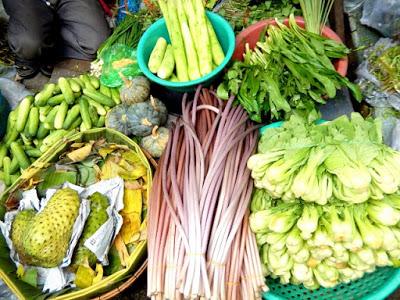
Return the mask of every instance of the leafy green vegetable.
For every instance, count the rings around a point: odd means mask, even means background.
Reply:
[[[268,115],[272,119],[277,119],[292,114],[294,109],[300,112],[316,114],[315,103],[326,103],[326,97],[331,98],[335,97],[337,89],[344,86],[349,88],[357,100],[361,100],[361,94],[358,86],[352,83],[345,77],[336,72],[331,60],[343,57],[350,52],[345,45],[304,30],[297,25],[293,15],[290,15],[289,27],[279,22],[277,26],[268,26],[266,41],[258,42],[256,48],[251,50],[247,47],[244,57],[244,61],[235,61],[224,77],[224,82],[218,87],[219,97],[224,98],[229,93],[237,95],[237,100],[247,111],[251,119],[257,122],[261,122],[264,116]]]

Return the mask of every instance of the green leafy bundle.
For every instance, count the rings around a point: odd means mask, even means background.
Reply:
[[[278,22],[278,26],[268,26],[266,40],[258,42],[254,50],[247,48],[244,57],[244,61],[236,61],[225,76],[224,81],[218,88],[219,97],[226,98],[229,92],[237,96],[237,100],[246,110],[253,121],[261,122],[264,116],[268,114],[271,119],[278,119],[286,116],[291,113],[293,109],[309,112],[315,111],[315,103],[326,103],[326,97],[331,98],[335,97],[337,88],[348,87],[357,100],[361,100],[361,94],[358,86],[350,82],[347,78],[340,75],[335,69],[331,61],[346,56],[349,52],[345,45],[319,35],[308,32],[298,26],[292,14],[288,26]]]

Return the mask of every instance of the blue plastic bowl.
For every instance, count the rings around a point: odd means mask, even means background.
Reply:
[[[137,50],[137,58],[139,66],[144,75],[152,81],[171,90],[179,92],[187,92],[194,91],[197,85],[201,84],[201,85],[206,86],[210,85],[223,70],[230,60],[233,54],[235,47],[235,35],[229,23],[224,18],[217,14],[207,11],[206,13],[213,26],[219,41],[225,54],[225,59],[221,64],[210,73],[198,79],[184,82],[172,82],[159,78],[148,69],[148,61],[151,53],[159,37],[164,37],[170,44],[170,40],[164,18],[158,20],[148,28],[140,39]]]

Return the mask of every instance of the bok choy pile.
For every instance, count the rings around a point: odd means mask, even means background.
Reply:
[[[258,148],[258,154],[253,155],[248,162],[256,187],[265,189],[275,198],[280,198],[285,201],[298,198],[308,202],[313,202],[323,205],[333,198],[350,203],[361,203],[371,199],[383,199],[385,194],[391,194],[397,191],[400,184],[400,154],[382,143],[381,127],[380,122],[373,120],[364,120],[360,114],[354,112],[350,120],[345,116],[340,117],[333,121],[318,125],[305,123],[302,119],[294,116],[280,128],[268,129],[261,138]]]
[[[380,121],[371,119],[364,120],[358,113],[353,113],[350,119],[345,116],[320,125],[310,124],[299,118],[294,116],[281,127],[267,129],[261,137],[258,147],[258,153],[250,157],[248,163],[256,187],[251,204],[250,226],[255,233],[265,274],[277,278],[283,283],[303,284],[306,288],[331,287],[343,282],[348,282],[362,277],[365,272],[373,272],[376,267],[398,265],[400,261],[400,153],[393,150],[382,143]]]

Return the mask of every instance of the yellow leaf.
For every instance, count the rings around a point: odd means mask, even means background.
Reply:
[[[92,146],[93,142],[91,142],[80,148],[68,153],[67,156],[72,162],[78,162],[82,161],[87,158],[90,154],[92,150]]]
[[[16,273],[19,278],[23,277],[23,276],[25,272],[23,265],[19,264],[17,268],[17,269]]]
[[[113,178],[119,176],[119,166],[109,159],[107,159],[101,169],[101,179],[108,179]]]
[[[131,213],[127,214],[125,213],[121,213],[121,215],[123,219],[123,225],[120,232],[122,238],[125,244],[128,244],[134,241],[134,236],[138,234],[139,234],[140,237],[139,231],[140,233],[140,223],[141,225],[140,215],[136,213]]]
[[[75,283],[77,287],[82,289],[91,286],[96,275],[94,270],[93,270],[88,266],[83,265],[79,265],[79,266],[75,275]]]
[[[103,147],[98,151],[99,155],[103,157],[103,159],[107,157],[107,155],[108,155],[115,151],[116,150],[115,148],[107,147]]]
[[[120,234],[119,233],[116,237],[115,242],[115,246],[120,258],[121,265],[125,267],[128,265],[129,254],[125,244],[124,244]]]
[[[92,284],[96,284],[98,282],[102,280],[103,276],[103,266],[101,264],[97,263],[96,265],[96,269],[95,270],[97,274],[96,275],[93,279]]]
[[[142,211],[142,190],[140,189],[125,189],[124,192],[124,207],[122,211],[124,213],[128,213],[126,214],[132,213],[136,213],[140,215]]]

